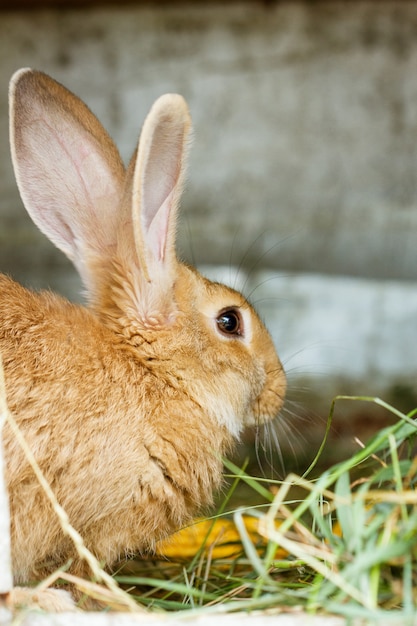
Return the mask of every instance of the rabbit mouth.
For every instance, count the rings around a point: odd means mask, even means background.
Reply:
[[[249,415],[248,421],[244,424],[251,427],[266,424],[277,418],[283,406],[285,398],[287,385],[285,374],[281,368],[278,378],[271,385],[266,387],[255,402]]]

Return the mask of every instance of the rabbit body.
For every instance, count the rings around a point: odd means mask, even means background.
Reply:
[[[198,511],[211,504],[213,491],[221,484],[222,456],[229,451],[245,426],[273,419],[281,407],[285,391],[285,376],[269,335],[247,300],[236,291],[205,279],[194,269],[178,261],[175,252],[175,220],[184,168],[184,152],[190,124],[187,108],[180,96],[168,96],[153,108],[144,125],[137,152],[126,172],[113,144],[90,110],[66,89],[39,71],[21,70],[11,82],[11,144],[16,175],[23,200],[35,223],[74,263],[86,286],[88,304],[85,308],[49,292],[34,293],[0,274],[0,350],[4,364],[8,405],[40,467],[69,518],[95,556],[109,567],[124,555],[152,549],[156,541],[183,525]],[[45,575],[72,558],[72,572],[83,575],[87,571],[61,526],[7,423],[4,430],[6,476],[10,497],[14,580],[19,583]]]
[[[1,331],[0,344],[7,382],[8,404],[58,500],[97,558],[105,563],[111,563],[127,553],[152,547],[155,541],[185,523],[192,512],[211,502],[213,489],[219,486],[221,475],[221,461],[210,452],[225,453],[231,442],[231,434],[207,415],[202,417],[200,403],[182,388],[181,379],[188,373],[173,345],[170,355],[166,343],[160,363],[149,354],[150,366],[134,346],[121,341],[117,335],[105,327],[87,310],[48,293],[34,294],[5,277],[0,277],[0,315],[5,324]],[[16,581],[21,582],[56,567],[75,555],[69,539],[64,537],[56,517],[10,429],[6,425],[4,436],[12,525],[13,564]],[[198,379],[198,364],[188,374]]]

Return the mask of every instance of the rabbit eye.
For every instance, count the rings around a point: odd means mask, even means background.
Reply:
[[[241,316],[239,312],[235,309],[230,309],[222,312],[216,319],[217,326],[221,333],[225,335],[232,335],[239,336],[243,334],[243,324]]]

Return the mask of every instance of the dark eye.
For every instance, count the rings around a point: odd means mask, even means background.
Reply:
[[[243,334],[243,325],[241,316],[238,310],[233,309],[223,311],[216,319],[216,322],[218,327],[222,334],[239,336]]]

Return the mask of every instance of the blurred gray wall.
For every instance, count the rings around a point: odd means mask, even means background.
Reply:
[[[76,298],[80,287],[70,265],[36,229],[22,207],[12,173],[8,146],[7,91],[9,77],[18,67],[31,66],[46,71],[81,96],[109,130],[127,161],[133,149],[144,117],[153,100],[164,91],[181,92],[188,100],[194,121],[195,133],[183,210],[179,247],[183,255],[213,274],[245,287],[267,322],[295,386],[307,386],[309,406],[329,405],[333,393],[381,394],[388,399],[401,388],[411,403],[416,399],[417,351],[417,3],[398,0],[336,2],[242,2],[134,6],[72,10],[9,11],[0,13],[0,269],[33,286],[50,286]]]

